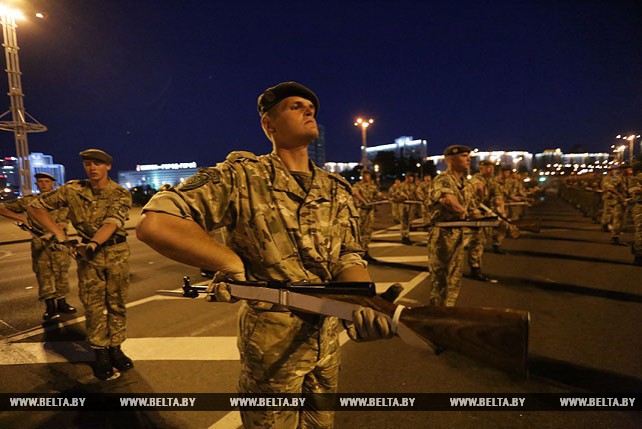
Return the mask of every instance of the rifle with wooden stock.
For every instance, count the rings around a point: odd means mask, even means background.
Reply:
[[[512,235],[510,236],[517,235],[512,238],[518,238],[520,230],[537,233],[539,233],[541,229],[541,225],[539,219],[529,220],[510,220],[504,216],[497,212],[491,209],[483,203],[479,203],[479,207],[491,215],[496,216],[500,219],[508,224],[509,228],[509,233]],[[511,227],[518,229],[515,233],[511,231]]]
[[[457,352],[505,371],[525,377],[528,373],[527,357],[528,353],[528,332],[530,316],[527,311],[510,309],[492,308],[439,307],[433,306],[405,307],[389,301],[376,294],[375,284],[368,282],[335,282],[323,283],[268,281],[229,281],[231,296],[241,299],[262,301],[287,307],[294,310],[335,317],[352,322],[352,313],[362,307],[370,307],[388,318],[393,331],[407,344],[439,353],[445,349]],[[194,298],[207,293],[207,284],[192,285],[186,275],[181,291],[158,290],[156,294]]]

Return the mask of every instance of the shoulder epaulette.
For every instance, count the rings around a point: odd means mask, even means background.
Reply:
[[[247,160],[252,161],[258,161],[258,157],[253,153],[248,151],[236,151],[232,152],[227,156],[226,161],[231,162],[242,162]]]

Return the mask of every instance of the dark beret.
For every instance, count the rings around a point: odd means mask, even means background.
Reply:
[[[503,164],[500,168],[501,171],[511,171],[512,169],[512,167],[506,164],[504,166]]]
[[[55,177],[52,175],[48,173],[44,172],[40,172],[35,174],[35,178],[38,179],[44,178],[45,179],[49,179],[53,181],[56,181]]]
[[[463,145],[452,145],[447,147],[444,151],[444,156],[455,155],[463,153],[470,153],[471,151],[472,150],[468,147]]]
[[[296,82],[284,82],[267,89],[259,96],[257,103],[257,109],[260,116],[262,116],[284,99],[293,96],[299,96],[312,102],[315,108],[315,112],[314,116],[316,117],[319,109],[319,102],[315,93],[308,88]]]
[[[495,165],[492,161],[488,160],[483,160],[479,162],[480,167],[481,166],[493,166]]]
[[[107,164],[112,164],[112,157],[104,151],[97,149],[88,149],[79,153],[79,154],[83,160],[93,160],[103,162]]]

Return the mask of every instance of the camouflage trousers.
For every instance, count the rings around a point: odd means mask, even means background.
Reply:
[[[486,235],[489,229],[490,228],[471,228],[470,236],[468,240],[467,251],[469,267],[474,268],[482,268],[482,257],[487,238]]]
[[[395,222],[400,222],[400,209],[399,209],[401,204],[392,202],[390,203],[391,207],[391,214]]]
[[[608,199],[604,198],[603,200],[602,207],[602,212],[601,223],[603,226],[607,226],[611,223],[612,211],[611,209],[612,205],[609,201]]]
[[[626,205],[617,203],[609,205],[608,215],[606,219],[606,224],[610,226],[611,230],[612,237],[619,237],[622,231],[626,209]]]
[[[642,256],[642,203],[636,203],[632,209],[632,213],[634,225],[634,235],[633,252],[635,256]]]
[[[306,322],[298,316],[288,311],[279,312],[258,310],[243,302],[239,316],[239,330],[238,347],[240,352],[241,370],[239,385],[239,393],[336,393],[338,382],[340,361],[338,335],[338,322],[336,318],[325,317],[317,325]],[[334,413],[330,411],[320,411],[309,398],[300,410],[269,411],[259,410],[240,410],[244,428],[333,428]]]
[[[86,319],[87,340],[92,346],[107,347],[120,345],[126,338],[126,302],[129,285],[129,267],[128,260],[130,252],[128,243],[122,243],[100,249],[91,261],[78,260],[79,295],[84,307]]]
[[[360,221],[361,243],[363,248],[367,250],[369,243],[370,243],[374,225],[375,217],[375,212],[374,208],[365,209],[361,208],[359,210]]]
[[[399,205],[400,229],[402,238],[405,237],[409,237],[410,227],[410,221],[414,218],[415,210],[415,205],[404,203]]]
[[[468,233],[464,232],[462,228],[439,228],[435,227],[430,230],[427,243],[428,253],[428,267],[430,274],[431,287],[430,298],[430,305],[443,306],[454,306],[458,297],[461,287],[466,242]]]
[[[63,298],[70,290],[68,273],[71,265],[71,257],[68,253],[61,251],[54,251],[44,246],[42,242],[38,239],[33,239],[31,243],[32,267],[37,279],[39,288],[39,299],[43,300],[55,298]]]

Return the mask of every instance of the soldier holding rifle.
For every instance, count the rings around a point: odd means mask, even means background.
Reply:
[[[0,214],[15,220],[27,226],[31,225],[30,229],[33,233],[31,241],[32,268],[36,275],[39,288],[39,300],[44,301],[46,308],[43,318],[44,322],[51,322],[60,318],[60,313],[74,314],[77,309],[66,302],[66,296],[70,291],[68,274],[71,263],[71,257],[69,252],[51,248],[41,236],[45,234],[44,229],[27,216],[27,208],[37,197],[37,195],[29,195],[17,199],[0,203]],[[36,183],[41,195],[54,189],[55,177],[50,174],[42,172],[35,174]],[[67,219],[68,208],[62,208],[51,212],[52,219],[61,229],[65,230],[69,223]]]
[[[372,177],[372,173],[366,169],[362,173],[362,180],[356,183],[353,187],[353,196],[356,204],[359,209],[360,226],[361,234],[361,243],[366,252],[364,257],[368,262],[373,260],[368,251],[368,246],[370,242],[375,219],[375,202],[381,199],[382,195]]]
[[[410,223],[412,220],[415,208],[412,202],[417,202],[415,175],[411,172],[407,172],[405,176],[405,180],[399,185],[393,188],[390,196],[391,200],[399,205],[399,210],[401,238],[401,243],[409,245],[413,244],[409,235],[410,229]]]
[[[605,203],[606,222],[611,232],[611,244],[616,245],[620,244],[619,238],[621,234],[622,230],[625,213],[627,205],[627,185],[623,171],[626,167],[615,167],[613,173],[605,178],[603,182],[603,196]]]
[[[429,197],[428,208],[431,222],[454,221],[478,217],[479,213],[475,207],[473,189],[466,178],[470,162],[470,148],[462,145],[454,145],[446,148],[444,152],[447,170],[434,178]],[[429,232],[427,245],[428,251],[428,267],[431,274],[431,282],[430,305],[454,307],[461,287],[463,265],[464,261],[465,232],[463,227],[432,227]]]
[[[79,153],[88,179],[70,181],[56,190],[43,195],[29,206],[29,214],[55,236],[57,242],[64,243],[67,235],[53,220],[50,211],[68,207],[70,220],[82,239],[83,244],[79,246],[77,262],[80,298],[85,308],[87,339],[96,355],[93,371],[96,377],[103,380],[117,377],[119,373],[114,372],[113,367],[125,372],[133,367],[131,359],[124,354],[120,347],[126,338],[126,301],[129,284],[129,246],[126,241],[125,223],[128,218],[132,202],[131,194],[109,178],[108,173],[111,169],[112,157],[100,149],[89,149]]]
[[[177,261],[215,271],[229,281],[256,280],[276,280],[294,282],[371,281],[360,243],[358,214],[353,202],[350,185],[341,177],[318,168],[308,158],[308,146],[318,135],[316,119],[319,103],[316,95],[302,84],[285,82],[265,90],[258,99],[258,110],[263,131],[274,147],[271,154],[259,156],[246,152],[232,152],[223,163],[202,170],[175,188],[157,193],[145,207],[137,229],[138,237],[159,252]],[[338,322],[336,318],[294,311],[276,304],[243,300],[239,317],[239,346],[241,365],[239,388],[240,393],[336,393],[339,371]],[[307,401],[300,411],[263,411],[241,410],[244,427],[333,427],[333,412],[316,409],[313,403]],[[348,335],[357,341],[391,336],[390,322],[368,307],[354,312],[354,324],[348,328]],[[220,301],[232,301],[229,283],[212,282],[210,289]],[[207,232],[225,226],[229,234],[226,246],[214,241]]]

